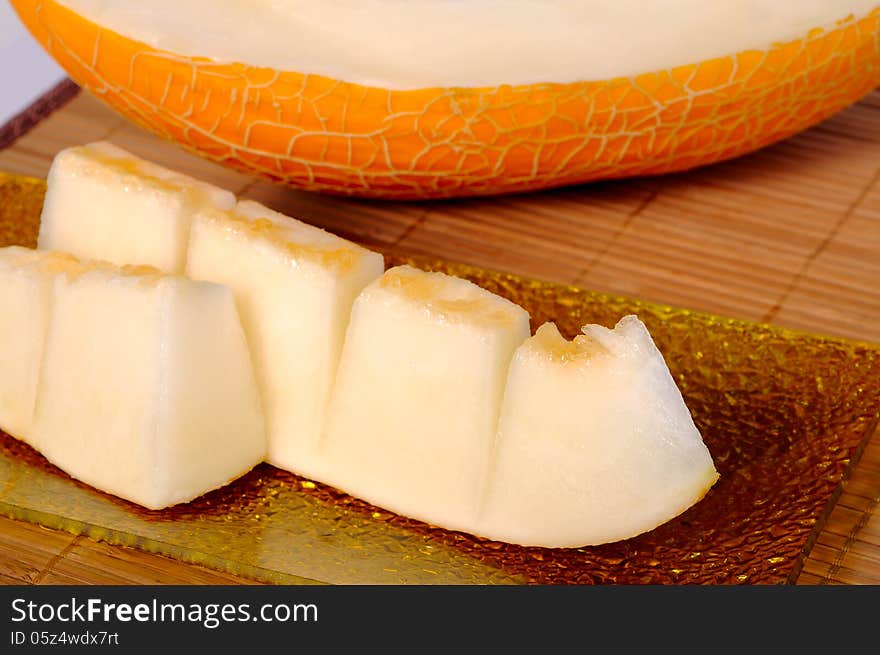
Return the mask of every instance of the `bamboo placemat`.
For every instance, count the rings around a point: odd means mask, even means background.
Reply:
[[[710,312],[880,343],[880,91],[817,127],[778,145],[738,160],[675,176],[609,183],[506,198],[401,204],[329,198],[281,188],[195,158],[125,122],[85,93],[53,113],[0,153],[0,170],[44,178],[54,154],[66,146],[106,138],[140,155],[213,182],[282,211],[368,245],[382,246]],[[0,518],[0,583],[160,583],[223,584],[249,581],[173,560]],[[880,438],[878,434],[868,445],[804,565],[798,583],[880,584]]]

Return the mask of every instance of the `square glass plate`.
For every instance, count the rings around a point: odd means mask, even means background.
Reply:
[[[439,529],[389,513],[326,487],[263,464],[233,484],[185,505],[162,511],[148,511],[100,492],[70,478],[22,443],[0,432],[0,514],[272,582],[500,584],[625,583],[693,584],[702,583],[793,583],[807,553],[840,492],[841,484],[876,428],[880,403],[880,346],[801,333],[581,290],[450,263],[388,254],[390,263],[405,262],[466,277],[527,307],[535,325],[552,319],[570,337],[586,322],[610,325],[629,312],[639,315],[651,331],[681,389],[722,477],[701,502],[679,517],[637,538],[598,547],[571,549],[524,548]],[[0,174],[0,244],[34,246],[45,185],[42,181]]]

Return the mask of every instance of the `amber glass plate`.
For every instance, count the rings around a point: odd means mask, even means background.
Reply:
[[[0,432],[0,514],[273,582],[398,583],[791,583],[839,493],[842,483],[876,426],[880,407],[880,346],[838,340],[646,303],[459,265],[390,254],[389,259],[464,276],[527,307],[535,325],[552,318],[569,337],[586,321],[610,325],[629,312],[643,318],[664,354],[722,475],[705,499],[678,518],[638,538],[599,547],[572,549],[522,548],[439,529],[383,511],[333,489],[263,465],[231,485],[188,504],[166,511],[148,511],[75,482],[22,443]],[[34,245],[44,189],[43,181],[0,175],[0,244]]]

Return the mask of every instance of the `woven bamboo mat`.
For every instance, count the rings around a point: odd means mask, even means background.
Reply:
[[[292,191],[200,161],[126,123],[84,93],[44,119],[0,154],[0,170],[43,177],[61,147],[106,138],[147,158],[203,178],[366,245],[384,246],[685,307],[856,339],[880,342],[880,91],[817,127],[774,147],[738,160],[681,175],[611,183],[500,199],[398,204],[330,198]],[[158,583],[225,584],[244,580],[165,558],[0,518],[0,583]],[[880,434],[868,446],[804,565],[798,583],[880,584]]]

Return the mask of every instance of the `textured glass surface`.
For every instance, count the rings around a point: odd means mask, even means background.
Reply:
[[[526,306],[536,325],[552,318],[569,337],[586,321],[610,325],[626,313],[636,312],[650,328],[680,386],[722,476],[703,500],[678,518],[638,538],[599,547],[553,550],[505,545],[431,527],[376,508],[326,487],[263,465],[235,483],[184,506],[164,511],[147,511],[76,482],[46,462],[37,452],[0,433],[0,513],[274,582],[403,583],[780,583],[794,580],[807,551],[838,494],[842,480],[876,426],[880,406],[880,350],[878,346],[811,335],[645,303],[448,263],[391,255],[391,263],[405,261],[467,277]],[[44,183],[0,175],[0,244],[34,245]]]

